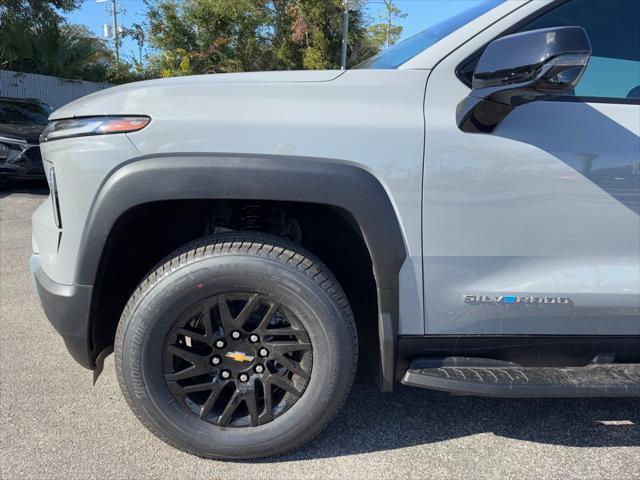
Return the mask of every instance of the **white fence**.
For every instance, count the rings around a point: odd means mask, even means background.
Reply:
[[[0,70],[0,97],[29,98],[35,98],[49,105],[55,109],[60,107],[71,101],[96,91],[110,87],[110,84],[65,79],[35,74],[14,72],[6,70]]]

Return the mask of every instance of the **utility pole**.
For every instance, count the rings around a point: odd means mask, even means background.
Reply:
[[[103,38],[107,39],[111,37],[113,33],[114,41],[114,51],[116,59],[116,63],[119,64],[120,62],[119,45],[119,40],[120,32],[119,32],[117,16],[118,13],[116,0],[111,0],[111,6],[112,26],[107,23],[103,24]],[[106,3],[110,0],[96,0],[96,3]]]
[[[344,2],[343,19],[342,46],[341,59],[341,69],[345,71],[347,64],[348,37],[349,25],[349,6],[347,1]]]
[[[114,38],[114,45],[116,60],[117,65],[120,63],[119,46],[119,35],[117,19],[117,9],[116,0],[112,0],[112,16],[113,20]]]
[[[342,41],[341,64],[341,69],[345,70],[347,66],[348,38],[349,26],[349,14],[350,10],[357,10],[360,0],[343,0],[343,24]]]

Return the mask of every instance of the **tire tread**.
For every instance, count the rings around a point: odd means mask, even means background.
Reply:
[[[205,458],[225,459],[224,457],[186,449],[172,440],[151,422],[136,408],[136,404],[126,385],[121,361],[123,352],[124,338],[128,323],[137,305],[147,293],[161,280],[176,270],[206,258],[223,255],[250,254],[274,260],[290,268],[294,268],[310,278],[326,293],[338,308],[343,319],[348,324],[353,352],[350,377],[343,400],[329,419],[309,437],[303,438],[296,443],[273,451],[268,455],[277,455],[299,447],[303,444],[311,441],[331,423],[343,407],[353,384],[358,361],[357,332],[353,314],[346,296],[338,281],[324,264],[312,254],[298,245],[276,236],[255,232],[226,232],[221,234],[205,237],[186,244],[160,261],[133,292],[122,313],[114,340],[116,370],[118,381],[127,402],[140,422],[161,440],[180,450]],[[234,455],[233,459],[243,458]],[[258,458],[252,455],[245,458]]]

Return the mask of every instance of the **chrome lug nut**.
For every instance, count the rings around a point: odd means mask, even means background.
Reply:
[[[264,366],[262,365],[256,365],[254,369],[255,372],[258,373],[263,373],[264,371]]]
[[[266,357],[269,355],[269,351],[266,348],[262,347],[264,348],[260,348],[259,352],[258,352],[260,357]]]
[[[250,335],[249,340],[251,343],[258,343],[259,341],[259,336],[255,334],[251,334],[253,335]]]
[[[247,382],[249,380],[249,376],[245,373],[241,373],[239,376],[239,380],[242,382]]]
[[[241,337],[241,332],[237,330],[235,330],[231,332],[231,337],[236,340],[240,339]]]
[[[225,347],[226,346],[226,342],[224,340],[220,339],[216,341],[214,345],[215,345],[216,348],[220,348],[220,349]]]
[[[231,377],[231,373],[227,370],[223,370],[220,374],[223,379],[229,379]]]
[[[217,356],[212,357],[211,362],[214,365],[219,365],[221,362],[222,361],[220,357],[216,355]]]

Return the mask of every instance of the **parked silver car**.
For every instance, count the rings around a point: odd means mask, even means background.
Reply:
[[[115,349],[117,374],[125,396],[141,422],[162,439],[196,455],[225,459],[250,458],[281,453],[312,439],[335,415],[352,385],[359,351],[373,351],[381,390],[391,391],[395,382],[461,394],[508,396],[640,396],[640,2],[567,0],[508,1],[483,0],[467,11],[430,28],[347,71],[280,72],[183,77],[130,84],[92,94],[55,111],[42,138],[42,150],[52,195],[33,215],[34,247],[31,268],[40,302],[77,362],[99,375],[105,356]]]

